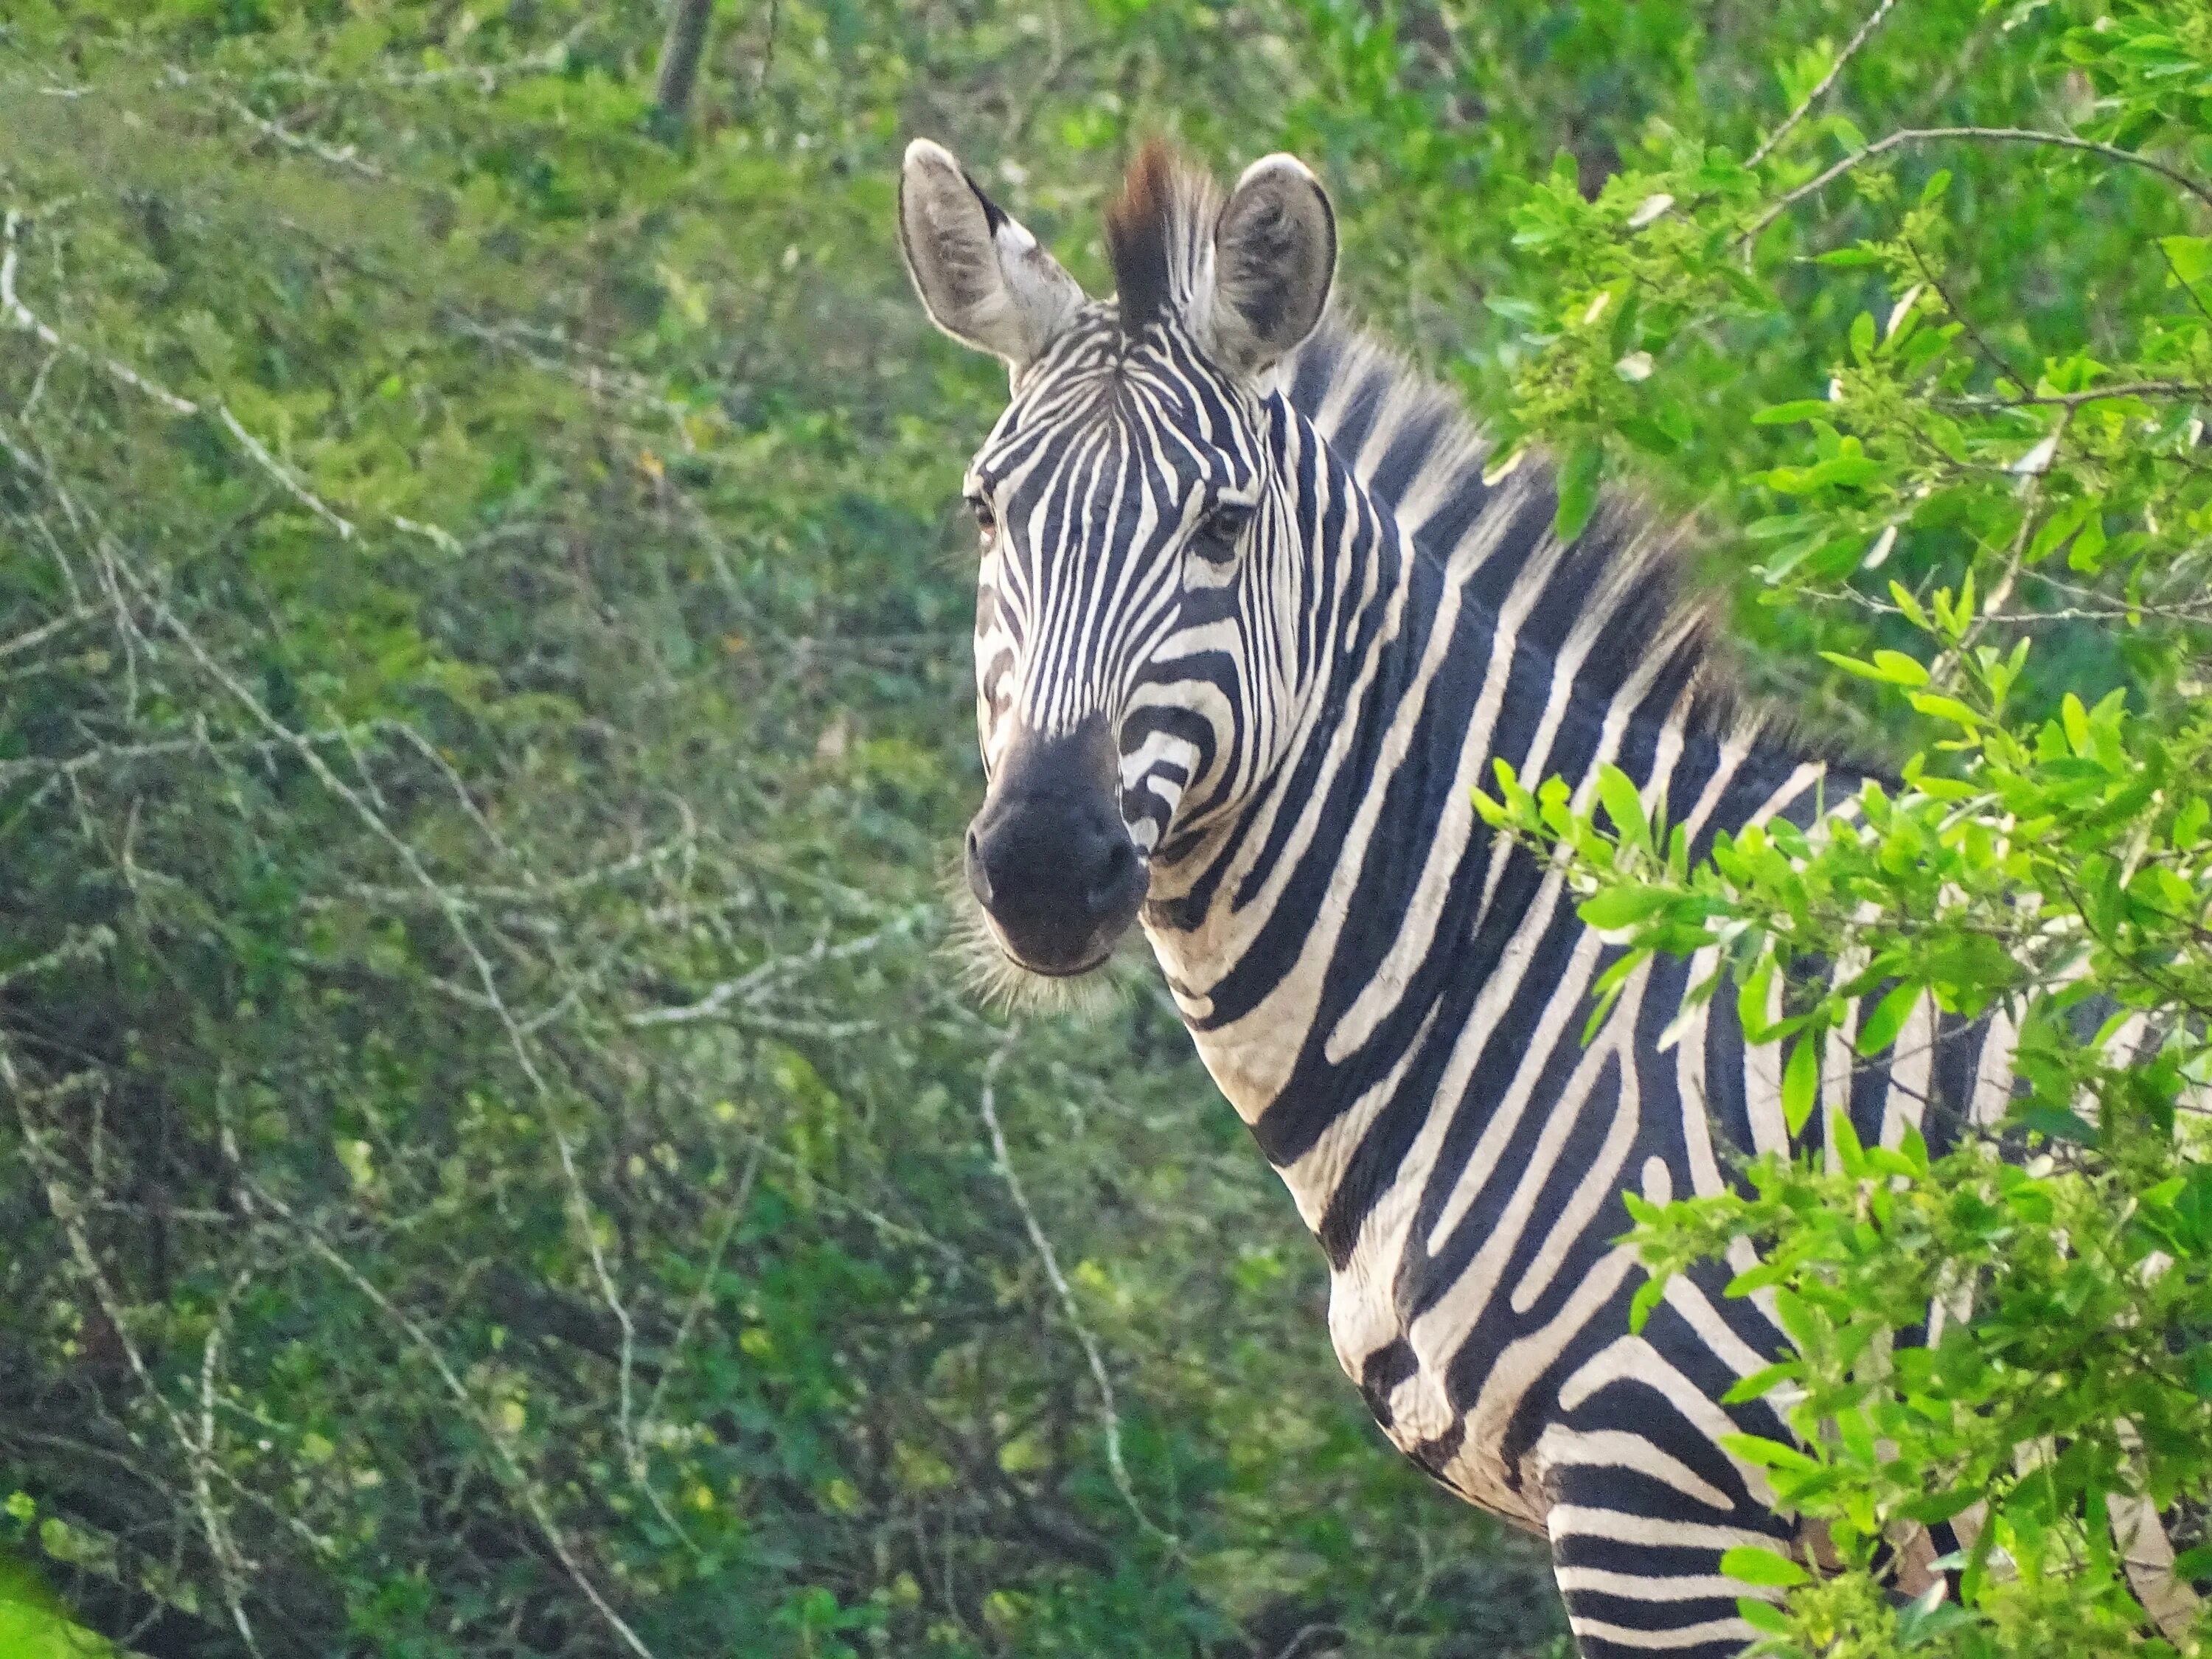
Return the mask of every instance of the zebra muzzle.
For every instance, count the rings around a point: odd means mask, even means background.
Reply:
[[[963,863],[967,880],[1006,953],[1020,966],[1041,974],[1068,976],[1099,966],[1135,918],[1148,887],[1148,872],[1121,816],[1115,752],[1103,720],[1093,716],[1067,735],[1047,737],[1021,731],[1006,749],[983,805],[967,831]]]

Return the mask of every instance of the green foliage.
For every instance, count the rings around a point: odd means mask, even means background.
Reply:
[[[33,1568],[24,1559],[0,1556],[0,1654],[41,1659],[115,1659],[118,1650],[98,1635],[75,1623]]]
[[[1336,189],[1351,301],[1462,383],[1508,440],[1562,456],[1564,529],[1621,480],[1700,519],[1750,678],[1822,734],[1915,761],[1819,836],[1747,832],[1695,867],[1660,802],[1501,778],[1498,820],[1570,854],[1626,964],[1687,950],[1771,1041],[1804,1127],[1847,1045],[1893,1049],[1938,1007],[2012,1018],[2030,1089],[1996,1129],[2029,1156],[1826,1145],[1637,1222],[1658,1273],[1751,1237],[1792,1331],[1793,1448],[1747,1446],[1850,1569],[1802,1585],[1779,1559],[1735,1564],[1789,1597],[1767,1620],[1782,1651],[2072,1654],[2122,1646],[2131,1594],[2087,1519],[2130,1494],[2203,1496],[2206,1199],[2197,1115],[2206,999],[2205,470],[2211,15],[2201,0],[1894,8],[1847,59],[1860,4],[1195,3],[720,6],[688,125],[653,109],[657,6],[29,0],[0,20],[0,176],[9,301],[0,337],[0,1456],[33,1548],[90,1625],[202,1654],[275,1654],[1538,1655],[1559,1638],[1540,1563],[1421,1484],[1364,1424],[1320,1335],[1318,1262],[1144,975],[1103,1014],[1005,1025],[952,986],[936,877],[975,791],[956,480],[1004,380],[921,324],[888,234],[896,151],[916,131],[947,139],[1097,287],[1097,206],[1135,134],[1163,130],[1221,164],[1294,148]],[[1991,1504],[1964,1603],[1890,1607],[1868,1553],[1882,1526],[1971,1490]],[[2161,1023],[2148,1048],[2080,1027],[2084,987]],[[1893,1342],[1930,1295],[1972,1286],[1972,1306],[1919,1354]],[[1783,1000],[1819,961],[1855,964],[1839,989]]]

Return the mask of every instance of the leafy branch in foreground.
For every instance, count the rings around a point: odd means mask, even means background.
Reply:
[[[1736,1452],[1765,1469],[1785,1507],[1825,1525],[1844,1571],[1824,1582],[1780,1559],[1737,1562],[1756,1583],[1800,1585],[1786,1612],[1746,1601],[1779,1653],[1873,1653],[1939,1642],[1958,1655],[2144,1651],[2134,1637],[2148,1585],[2112,1548],[2111,1520],[2212,1496],[2212,1133],[2204,1103],[2212,1059],[2212,709],[2165,732],[2130,713],[2121,693],[2013,728],[2006,708],[2030,653],[1966,643],[1983,618],[1971,596],[1940,592],[1928,611],[1899,588],[1895,598],[1959,668],[1948,690],[1915,658],[1890,651],[1838,663],[1951,733],[1890,785],[1869,781],[1808,832],[1784,821],[1723,836],[1695,862],[1684,830],[1653,819],[1626,775],[1609,769],[1586,804],[1553,779],[1532,792],[1505,765],[1477,807],[1494,828],[1565,858],[1586,920],[1619,941],[1594,1023],[1660,951],[1692,957],[1694,983],[1672,1040],[1727,986],[1751,1040],[1784,1047],[1782,1107],[1793,1145],[1746,1161],[1732,1189],[1658,1205],[1629,1194],[1634,1240],[1651,1273],[1638,1306],[1656,1306],[1668,1276],[1747,1239],[1762,1255],[1728,1291],[1765,1299],[1796,1351],[1738,1387],[1734,1399],[1772,1395],[1798,1437],[1791,1445],[1742,1437]],[[1900,1129],[1890,1144],[1863,1145],[1844,1105],[1854,1063],[1882,1060],[1898,1078],[1926,1077],[1939,1029],[1976,1016],[2007,1022],[2016,1036],[2017,1092]],[[1893,1607],[1873,1591],[1895,1568],[1882,1552],[1900,1523],[1946,1522],[1978,1505],[1978,1530],[1960,1567],[1962,1606]],[[2212,1577],[2212,1540],[2188,1534],[2179,1576]]]

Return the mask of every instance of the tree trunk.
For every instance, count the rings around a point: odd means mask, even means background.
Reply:
[[[656,88],[657,121],[665,137],[672,141],[680,136],[685,125],[708,33],[713,0],[674,0],[664,41]]]

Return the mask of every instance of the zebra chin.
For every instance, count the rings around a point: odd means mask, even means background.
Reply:
[[[1139,963],[1129,949],[1117,950],[1092,971],[1072,975],[1042,974],[1026,967],[1008,953],[988,914],[975,896],[962,869],[955,862],[944,870],[942,884],[950,919],[945,950],[957,965],[964,990],[980,1002],[1008,1012],[1097,1016],[1112,1007],[1150,963]]]
[[[976,924],[1005,963],[1024,977],[1048,981],[1079,982],[1096,975],[1113,957],[1118,946],[1132,930],[1148,886],[1142,861],[1133,859],[1119,866],[1103,887],[1083,884],[1069,902],[1017,905],[1003,915],[991,904],[988,887],[979,887],[974,860],[967,861],[968,886]]]

